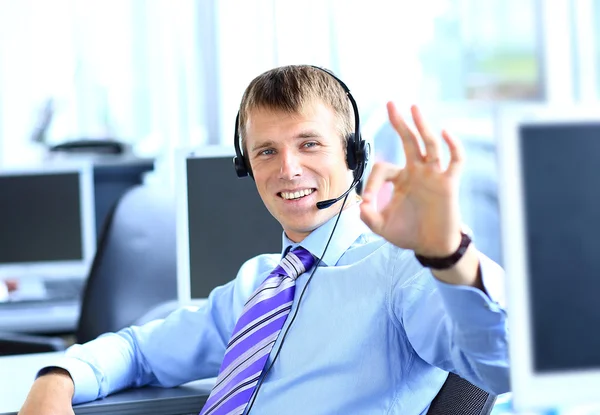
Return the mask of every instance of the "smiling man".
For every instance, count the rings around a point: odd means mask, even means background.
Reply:
[[[317,202],[338,198],[354,186],[364,169],[364,159],[356,161],[357,131],[352,104],[339,80],[326,71],[309,66],[290,66],[273,69],[255,78],[245,91],[240,108],[238,129],[244,155],[238,154],[236,166],[239,175],[251,174],[265,205],[284,230],[281,255],[264,254],[246,261],[233,281],[212,291],[207,305],[196,311],[178,310],[164,320],[106,335],[86,344],[73,346],[55,366],[42,369],[22,410],[22,414],[70,413],[71,402],[89,401],[128,387],[150,384],[170,387],[201,378],[219,376],[202,414],[423,414],[451,371],[494,394],[508,391],[508,372],[506,314],[500,302],[503,274],[500,267],[478,252],[468,235],[462,233],[458,202],[458,188],[463,158],[460,144],[445,132],[441,135],[450,151],[450,163],[443,167],[440,161],[441,140],[428,129],[416,107],[411,108],[416,131],[410,128],[391,102],[388,106],[389,118],[403,143],[407,165],[375,164],[361,198],[354,191],[325,209],[317,209]],[[378,191],[389,181],[395,187],[389,205],[375,206]]]
[[[315,206],[318,201],[337,197],[348,188],[353,176],[347,168],[338,168],[346,165],[343,138],[347,135],[341,132],[336,114],[323,103],[315,99],[304,104],[300,113],[288,113],[281,110],[269,109],[264,104],[252,112],[248,111],[244,137],[244,143],[258,191],[268,210],[282,225],[288,238],[298,243],[314,230],[331,218],[335,209],[316,210]],[[245,117],[240,118],[244,123]]]

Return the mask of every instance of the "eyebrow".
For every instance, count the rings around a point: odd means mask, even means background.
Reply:
[[[292,138],[294,139],[318,138],[322,138],[322,135],[316,131],[312,130],[306,130],[301,132]],[[275,144],[273,140],[268,140],[254,145],[251,149],[252,152],[262,149],[271,147]]]
[[[251,149],[251,151],[254,152],[254,151],[270,147],[272,147],[274,143],[272,140],[269,140],[256,145],[254,145]]]
[[[322,137],[322,135],[316,131],[312,130],[307,130],[299,133],[295,138],[318,138]]]

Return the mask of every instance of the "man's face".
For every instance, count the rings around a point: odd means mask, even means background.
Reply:
[[[344,150],[338,127],[336,115],[332,109],[319,101],[315,101],[311,104],[307,104],[300,113],[294,114],[263,109],[256,109],[250,112],[247,123],[245,141],[246,149],[259,194],[270,213],[280,222],[288,237],[295,242],[300,242],[311,232],[335,215],[338,211],[340,202],[324,210],[317,209],[316,202],[336,198],[348,189],[352,182],[352,173],[347,167]]]

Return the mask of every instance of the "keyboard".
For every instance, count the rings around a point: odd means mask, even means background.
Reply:
[[[50,301],[79,300],[81,298],[85,284],[85,280],[80,278],[71,278],[67,279],[60,279],[46,280],[44,284],[46,291],[46,299]]]
[[[26,288],[20,297],[16,296],[5,302],[0,302],[0,331],[31,333],[59,333],[72,332],[76,329],[79,318],[81,298],[85,284],[85,278],[66,278],[62,279],[53,279],[34,281],[29,281]]]
[[[86,280],[83,278],[62,278],[60,279],[50,279],[35,281],[22,281],[20,289],[16,291],[10,296],[8,301],[0,302],[0,309],[5,308],[40,306],[50,303],[79,303],[81,299]]]

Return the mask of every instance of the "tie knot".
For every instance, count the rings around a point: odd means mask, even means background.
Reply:
[[[315,260],[311,253],[307,250],[301,247],[298,247],[292,251],[289,251],[281,261],[279,265],[287,276],[291,277],[292,279],[296,279],[300,275],[307,270],[311,268]]]

